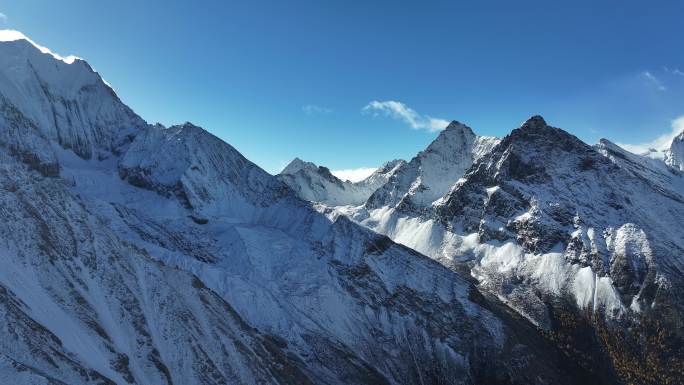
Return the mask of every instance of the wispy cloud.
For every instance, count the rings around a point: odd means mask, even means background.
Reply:
[[[303,112],[308,115],[314,115],[329,114],[333,112],[333,110],[329,108],[321,106],[310,104],[302,106],[302,110]]]
[[[362,180],[366,178],[372,174],[378,168],[365,168],[361,167],[363,168],[352,169],[332,170],[331,173],[337,177],[342,180],[348,180],[352,182],[357,182]]]
[[[433,132],[442,130],[450,123],[446,120],[420,114],[403,103],[396,101],[376,101],[369,102],[362,110],[363,113],[371,113],[375,115],[379,114],[403,121],[414,129],[424,129]]]
[[[682,71],[678,68],[670,68],[666,66],[663,67],[663,68],[665,72],[669,73],[673,75],[684,76],[684,72]]]
[[[649,71],[645,71],[640,74],[640,75],[642,79],[643,79],[649,84],[657,90],[660,91],[666,91],[667,89],[661,80],[654,75],[650,72]]]
[[[2,13],[1,11],[0,13],[0,23],[6,23],[8,18],[7,18],[6,14]]]
[[[651,141],[642,143],[634,144],[616,143],[621,147],[631,152],[639,154],[645,154],[652,150],[656,150],[661,151],[666,149],[670,144],[673,138],[683,132],[684,132],[684,116],[680,116],[672,121],[671,126],[671,131],[661,135]]]

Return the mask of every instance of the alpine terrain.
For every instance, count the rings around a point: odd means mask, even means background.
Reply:
[[[431,147],[410,162],[392,161],[364,182],[353,184],[338,181],[325,169],[297,161],[279,178],[269,175],[229,145],[191,122],[169,127],[148,124],[120,100],[110,86],[82,58],[60,57],[15,31],[1,31],[0,36],[0,275],[0,384],[557,384],[649,382],[681,378],[682,251],[681,220],[684,216],[679,171],[642,163],[609,144],[595,149],[535,118],[503,140],[477,137],[466,127],[455,123]]]
[[[540,334],[560,348],[566,356],[588,370],[604,367],[610,382],[630,384],[684,383],[684,175],[681,168],[683,133],[674,138],[662,157],[643,156],[631,153],[605,139],[591,147],[565,131],[549,126],[540,115],[532,117],[502,140],[477,136],[462,123],[452,122],[427,148],[401,167],[361,205],[340,205],[324,209],[343,215],[429,257],[456,272],[471,276],[480,291],[499,300],[535,325]]]

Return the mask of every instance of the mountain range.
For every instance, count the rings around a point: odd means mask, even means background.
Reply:
[[[679,160],[684,134],[675,137],[661,158],[631,153],[605,139],[591,147],[565,131],[549,126],[541,116],[533,116],[501,140],[477,136],[470,128],[453,121],[431,144],[402,166],[361,205],[327,205],[327,209],[403,244],[474,280],[478,289],[502,301],[555,341],[563,341],[566,353],[590,367],[605,359],[614,369],[617,383],[679,383],[683,377],[682,367],[683,348],[682,329],[684,262],[684,177]]]
[[[534,116],[502,140],[478,136],[467,126],[453,121],[427,149],[408,162],[391,160],[363,182],[339,181],[328,169],[295,159],[279,176],[271,176],[220,139],[189,122],[169,127],[148,124],[120,100],[112,88],[82,58],[62,58],[15,32],[0,42],[0,232],[0,383],[12,384],[548,384],[679,383],[684,373],[682,276],[684,199],[681,136],[676,138],[663,161],[632,154],[605,140],[593,147]]]

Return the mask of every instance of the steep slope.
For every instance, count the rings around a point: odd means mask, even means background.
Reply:
[[[45,141],[57,142],[62,147],[71,149],[81,157],[102,159],[123,151],[136,131],[145,126],[145,122],[120,101],[113,91],[85,61],[73,58],[67,61],[58,59],[52,54],[43,52],[21,34],[3,31],[0,35],[3,49],[0,59],[0,104],[6,124],[30,128],[13,130],[11,135],[3,135],[1,145],[6,146],[19,153],[34,153],[37,159],[29,160],[49,173],[55,174],[54,155],[46,147],[44,153],[35,151],[38,146],[44,147]],[[19,40],[2,41],[4,36]]]
[[[265,172],[242,156],[237,150],[206,131],[189,123],[168,128],[159,125],[142,130],[132,143],[118,164],[119,176],[133,185],[155,191],[165,196],[176,196],[187,208],[191,209],[195,218],[203,222],[207,217],[226,216],[244,217],[251,215],[253,206],[263,206],[275,201],[285,193],[285,188]]]
[[[678,194],[684,196],[684,174],[678,168],[670,167],[665,163],[660,160],[632,153],[623,149],[615,144],[605,139],[601,139],[595,147],[597,151],[625,170],[640,178],[646,183],[652,184],[654,189],[658,190],[665,194]]]
[[[413,210],[418,211],[429,206],[435,201],[448,192],[451,187],[473,163],[487,153],[499,141],[495,138],[478,136],[468,127],[453,120],[425,150],[421,152],[408,163],[401,166],[388,182],[374,192],[365,205],[370,210],[385,207],[396,207],[408,211]]]
[[[255,383],[306,383],[307,377],[298,368],[300,364],[287,357],[285,351],[272,342],[272,337],[250,328],[229,305],[190,274],[163,266],[152,260],[146,251],[119,237],[111,230],[112,220],[102,212],[89,210],[81,199],[73,196],[67,180],[38,177],[3,154],[3,168],[1,176],[0,207],[5,219],[0,226],[3,242],[0,250],[3,266],[0,276],[0,311],[2,323],[0,354],[4,363],[0,368],[2,383],[111,384],[166,384]]]
[[[356,205],[363,204],[374,191],[388,181],[396,171],[406,163],[402,160],[394,160],[386,163],[364,180],[357,182],[343,181],[333,175],[328,168],[295,158],[277,177],[291,188],[301,198],[309,201],[322,203],[331,206]]]
[[[0,209],[3,213],[0,284],[0,341],[0,379],[13,383],[124,384],[198,384],[255,383],[396,384],[559,383],[612,382],[612,373],[600,366],[586,368],[537,334],[528,322],[508,312],[496,300],[481,296],[469,282],[437,263],[368,230],[331,211],[318,212],[230,146],[191,123],[172,127],[148,126],[119,101],[108,86],[81,60],[65,62],[25,40],[0,43],[3,105],[0,127],[4,141],[0,147]],[[18,87],[11,72],[31,74]],[[86,78],[85,84],[71,81]]]

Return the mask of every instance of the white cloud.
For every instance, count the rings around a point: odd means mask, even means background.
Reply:
[[[447,120],[435,118],[425,115],[421,115],[401,102],[395,101],[376,101],[371,102],[362,109],[362,112],[376,114],[381,113],[386,116],[403,121],[409,125],[412,129],[425,129],[431,132],[439,131],[445,128],[449,123]]]
[[[640,74],[641,77],[648,83],[659,91],[666,91],[667,89],[664,85],[660,79],[659,79],[649,71],[645,71]]]
[[[644,154],[649,152],[652,150],[662,151],[668,148],[673,138],[683,132],[684,132],[684,116],[680,116],[672,121],[671,126],[671,131],[661,135],[651,141],[637,144],[632,144],[616,143],[621,147],[631,152],[639,154]]]
[[[356,169],[352,169],[332,170],[331,173],[335,176],[342,180],[348,180],[352,182],[357,182],[362,180],[366,178],[372,174],[378,168],[358,168]]]
[[[684,76],[684,72],[683,72],[678,68],[670,68],[666,66],[662,67],[664,68],[665,72],[675,75],[682,76]]]
[[[308,104],[310,105],[303,105],[302,110],[305,114],[309,115],[322,114],[329,114],[333,112],[332,109],[329,108],[316,105]]]
[[[5,14],[1,12],[0,13],[0,23],[5,23],[7,22],[7,18],[6,14]]]

